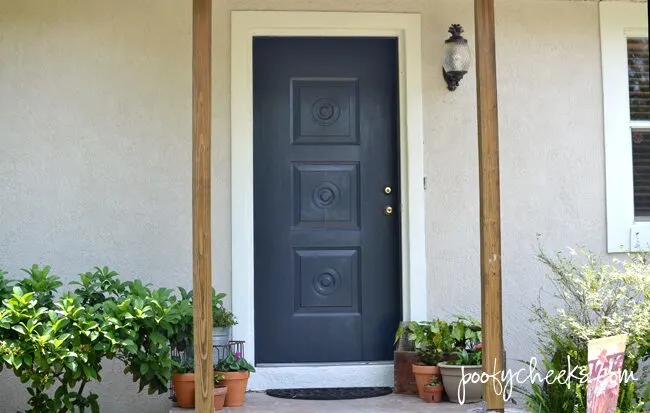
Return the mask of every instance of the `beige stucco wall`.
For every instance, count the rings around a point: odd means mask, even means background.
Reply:
[[[18,276],[18,269],[34,263],[51,263],[58,274],[67,279],[98,264],[109,265],[124,275],[166,286],[191,285],[191,2],[176,0],[0,0],[0,265]],[[595,2],[504,0],[497,2],[497,38],[501,147],[504,313],[506,344],[510,359],[530,357],[534,333],[527,321],[527,306],[537,298],[544,271],[534,260],[537,233],[542,233],[546,246],[555,249],[581,242],[600,251],[605,249],[604,159],[597,6]],[[316,10],[413,12],[422,14],[425,154],[429,306],[429,316],[467,313],[480,315],[478,201],[475,78],[471,72],[454,94],[447,91],[440,74],[441,49],[450,23],[463,23],[469,39],[474,38],[471,0],[215,0],[214,23],[213,254],[215,286],[230,292],[230,213],[229,10]],[[117,365],[109,364],[101,390],[104,412],[130,411],[161,412],[169,404],[165,397],[139,395]],[[26,392],[4,371],[0,381],[0,412],[14,412]]]

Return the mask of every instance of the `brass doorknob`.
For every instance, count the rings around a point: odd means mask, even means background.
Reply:
[[[384,189],[385,194],[389,195],[390,194],[392,193],[392,188],[390,186],[386,186]]]
[[[393,213],[393,209],[392,207],[387,205],[384,209],[384,214],[388,216],[392,215]]]

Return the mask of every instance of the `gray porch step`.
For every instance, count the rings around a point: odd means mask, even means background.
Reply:
[[[479,413],[483,412],[482,404],[468,404],[463,406],[450,403],[427,403],[414,396],[409,396],[393,394],[381,397],[351,400],[329,401],[313,401],[281,399],[268,396],[262,392],[249,392],[247,396],[245,406],[237,408],[225,408],[219,412],[228,413],[267,413],[271,412],[294,413],[329,413],[333,412],[340,413],[393,413],[397,412],[422,413]],[[171,409],[170,413],[186,413],[193,410],[175,407]],[[521,409],[507,409],[505,413],[525,413]]]

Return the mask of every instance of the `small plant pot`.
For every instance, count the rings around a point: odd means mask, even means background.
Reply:
[[[250,374],[251,373],[247,371],[229,372],[217,371],[216,374],[221,374],[226,377],[219,382],[227,387],[227,392],[224,405],[226,407],[238,407],[244,405],[245,399],[245,393],[247,388],[247,384]]]
[[[212,327],[212,338],[213,348],[216,346],[220,351],[215,350],[213,353],[213,364],[217,364],[220,360],[219,353],[223,354],[224,350],[223,346],[227,346],[230,341],[230,337],[231,329],[229,328]]]
[[[231,328],[212,327],[212,335],[213,345],[224,346],[228,344],[230,340],[230,334]]]
[[[193,408],[195,405],[195,373],[184,373],[186,374],[173,373],[172,377],[172,381],[176,397],[176,401],[179,407],[184,408]]]
[[[214,386],[213,392],[213,396],[214,410],[221,410],[224,406],[228,388],[224,385],[219,384]]]
[[[432,386],[430,385],[425,385],[424,390],[425,401],[431,403],[431,402],[436,403],[441,403],[444,392],[444,388],[443,385]]]
[[[449,365],[445,362],[439,363],[444,389],[451,402],[455,403],[459,403],[459,392],[462,399],[463,396],[463,375],[470,375],[477,372],[480,377],[483,371],[481,365],[464,365],[466,366]],[[483,396],[483,384],[478,380],[474,380],[478,382],[468,382],[464,384],[464,398],[463,403],[473,403],[481,401]]]
[[[424,386],[431,381],[432,377],[440,374],[440,370],[438,366],[429,366],[421,364],[413,364],[412,367],[413,374],[414,374],[418,390],[419,397],[425,401],[424,392]]]

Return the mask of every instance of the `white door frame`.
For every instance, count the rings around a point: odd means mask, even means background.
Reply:
[[[253,131],[253,76],[252,41],[254,36],[318,36],[393,37],[398,39],[400,119],[401,239],[402,268],[403,316],[405,320],[423,320],[427,318],[424,173],[423,162],[423,126],[421,60],[421,21],[419,14],[318,12],[233,11],[231,15],[231,191],[232,213],[232,308],[239,322],[233,329],[234,338],[246,341],[246,358],[255,364],[254,298]],[[385,363],[344,363],[338,364],[259,366],[249,381],[249,389],[308,387],[347,386],[387,386],[393,383],[393,365]]]

